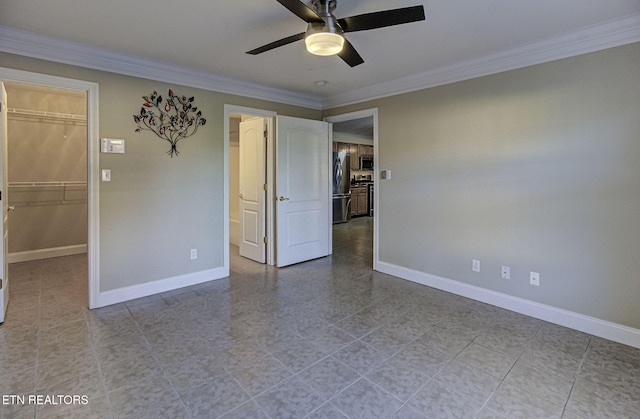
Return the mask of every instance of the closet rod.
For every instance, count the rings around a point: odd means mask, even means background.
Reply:
[[[86,203],[86,199],[79,199],[75,200],[57,200],[34,202],[14,202],[10,205],[17,207],[38,207],[60,205],[75,205],[82,204]]]
[[[86,122],[87,119],[85,115],[68,114],[62,113],[51,112],[31,110],[26,109],[8,108],[8,116],[28,117],[32,118],[45,119],[59,120],[79,122]]]
[[[88,182],[80,181],[53,181],[51,182],[9,182],[8,185],[10,187],[52,187],[59,186],[57,187],[75,186],[86,187]]]

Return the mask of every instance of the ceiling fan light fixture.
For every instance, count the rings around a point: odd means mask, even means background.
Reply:
[[[415,22],[425,20],[424,9],[423,5],[386,10],[338,19],[333,15],[337,0],[281,0],[276,1],[308,24],[307,31],[284,38],[247,52],[247,54],[256,55],[304,39],[306,47],[309,53],[322,56],[337,55],[352,68],[365,62],[351,43],[343,37],[345,33],[375,29]],[[306,4],[310,1],[311,5]]]
[[[315,55],[324,56],[336,55],[342,51],[344,44],[344,39],[340,34],[328,32],[319,32],[310,34],[305,37],[305,42],[308,52]]]
[[[324,56],[329,56],[338,54],[342,51],[345,41],[342,28],[340,27],[332,13],[336,6],[335,0],[312,0],[312,7],[323,21],[322,23],[314,22],[309,22],[305,37],[305,44],[308,52],[315,55]]]

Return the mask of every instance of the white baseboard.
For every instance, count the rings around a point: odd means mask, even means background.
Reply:
[[[406,268],[384,262],[378,261],[376,267],[378,271],[427,286],[449,292],[546,321],[610,340],[635,347],[640,349],[640,330],[626,326],[577,313],[502,293],[441,277]]]
[[[7,257],[8,263],[16,263],[57,257],[68,256],[78,254],[87,253],[87,244],[82,244],[78,245],[74,245],[43,249],[9,253]]]
[[[99,292],[96,303],[96,308],[102,307],[156,294],[198,284],[209,281],[223,278],[229,275],[225,267],[221,267],[193,273],[166,278],[146,283],[126,287],[102,292]]]

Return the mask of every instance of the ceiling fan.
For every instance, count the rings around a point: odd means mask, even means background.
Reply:
[[[255,55],[304,39],[308,52],[317,55],[337,55],[351,67],[356,66],[365,62],[349,41],[344,38],[344,33],[374,29],[425,20],[424,9],[422,5],[388,10],[364,14],[338,19],[332,13],[336,6],[336,0],[312,0],[312,8],[298,0],[276,0],[308,24],[306,32],[299,33],[279,40],[247,52],[247,54]]]

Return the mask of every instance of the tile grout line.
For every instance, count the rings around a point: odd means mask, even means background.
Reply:
[[[146,345],[150,350],[151,356],[160,369],[162,374],[169,384],[174,393],[177,397],[185,412],[191,417],[192,417],[191,411],[187,408],[186,404],[182,398],[179,393],[175,388],[173,382],[169,378],[156,357],[152,351],[153,347],[149,341],[146,334],[139,323],[128,305],[125,304],[128,312],[137,328],[139,333],[144,341]]]

